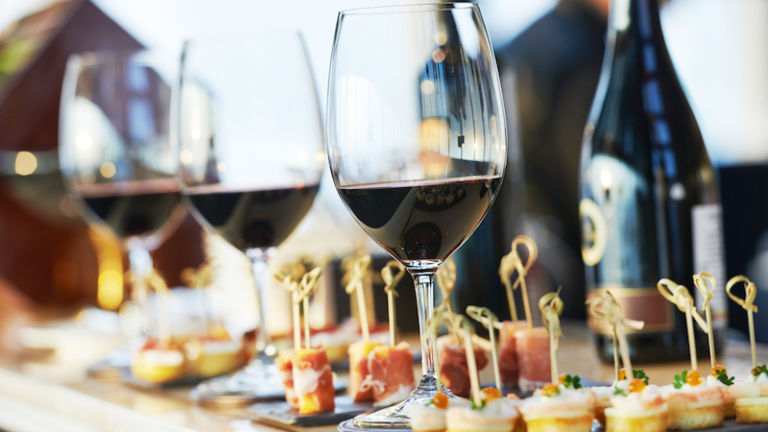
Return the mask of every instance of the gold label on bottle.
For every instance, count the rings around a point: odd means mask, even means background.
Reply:
[[[584,263],[588,266],[594,266],[600,262],[605,252],[607,244],[607,224],[600,208],[593,200],[586,198],[581,200],[579,207],[579,215],[582,222],[582,255]]]
[[[627,318],[644,322],[645,324],[642,330],[636,330],[625,327],[625,333],[658,332],[668,331],[674,329],[674,319],[673,310],[670,303],[665,300],[656,287],[630,288],[619,285],[603,285],[599,289],[591,290],[586,297],[588,301],[593,298],[602,296],[603,291],[609,290],[624,310]],[[594,332],[606,335],[613,334],[609,323],[590,317],[588,319],[588,325]]]

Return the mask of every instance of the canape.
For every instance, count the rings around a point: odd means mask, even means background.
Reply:
[[[611,399],[611,407],[605,408],[605,426],[607,432],[664,432],[667,427],[667,405],[660,391],[656,386],[648,385],[641,379],[635,378],[628,382],[624,391],[620,386],[615,388],[614,395]]]
[[[736,421],[740,423],[764,423],[768,422],[768,369],[765,364],[752,369],[750,376],[745,380],[736,381],[730,388],[730,394],[731,398],[734,402]]]
[[[707,376],[705,385],[710,386],[719,387],[723,389],[724,403],[724,418],[731,418],[736,416],[734,400],[731,396],[731,391],[730,387],[734,384],[734,377],[728,377],[726,369],[722,366],[719,365],[712,369],[709,376]]]
[[[549,335],[544,327],[534,327],[515,331],[515,337],[517,360],[519,368],[519,387],[523,392],[531,391],[548,383],[551,377],[550,351],[549,342]]]
[[[528,432],[549,432],[553,431],[564,432],[586,432],[591,430],[594,417],[595,396],[589,391],[583,391],[570,389],[554,384],[547,384],[535,392],[533,396],[523,401],[520,407]]]
[[[526,321],[503,321],[499,337],[499,369],[502,382],[505,387],[510,388],[518,387],[519,375],[519,367],[517,355],[515,333],[528,327]]]
[[[387,406],[401,401],[407,398],[416,385],[413,366],[413,355],[407,342],[402,342],[395,346],[375,346],[368,356],[368,368],[369,374],[363,387],[371,387],[374,406]]]
[[[160,341],[153,339],[148,339],[142,348],[133,356],[130,367],[133,375],[139,378],[150,382],[157,383],[166,382],[181,378],[187,373],[187,366],[185,354],[182,346],[173,340]]]
[[[349,374],[349,394],[355,402],[373,400],[373,387],[364,383],[369,374],[369,361],[368,357],[372,350],[382,344],[378,342],[361,340],[350,345],[348,350],[350,371]]]
[[[285,388],[285,400],[293,407],[298,408],[298,398],[294,387],[293,368],[293,362],[294,350],[280,350],[275,360],[275,363],[277,367],[282,381]]]
[[[235,370],[242,364],[244,357],[240,343],[233,340],[227,335],[219,336],[207,336],[195,337],[185,341],[184,346],[187,357],[189,361],[189,368],[192,373],[202,377],[211,377],[219,375]]]
[[[312,348],[304,348],[295,351],[292,364],[294,388],[298,399],[298,406],[300,414],[310,414],[335,410],[335,392],[331,369],[324,349]]]
[[[469,396],[470,392],[470,384],[469,371],[464,347],[453,336],[448,335],[438,338],[437,343],[440,373],[440,381],[449,388],[454,395],[465,397]],[[489,361],[484,351],[478,348],[474,348],[474,355],[478,370],[482,370],[487,365]]]
[[[689,371],[685,370],[675,377],[673,384],[662,387],[662,393],[666,398],[668,406],[668,429],[690,430],[701,429],[717,426],[723,422],[724,414],[725,393],[721,387],[704,385],[700,373],[696,370]]]
[[[485,388],[483,392],[481,404],[468,406],[451,406],[446,413],[446,431],[451,432],[512,432],[519,416],[515,401],[502,398],[500,392],[494,388]]]

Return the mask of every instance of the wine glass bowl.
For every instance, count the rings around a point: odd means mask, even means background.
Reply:
[[[329,78],[327,128],[327,153],[335,186],[342,200],[363,229],[396,259],[405,265],[415,281],[422,346],[422,379],[409,399],[394,407],[354,419],[357,427],[408,428],[408,407],[426,402],[435,394],[434,341],[424,335],[427,318],[432,314],[434,275],[439,265],[466,241],[485,216],[499,190],[506,165],[506,133],[499,78],[490,42],[478,6],[468,3],[438,3],[432,4],[356,9],[341,12],[338,17]]]
[[[120,52],[89,52],[70,56],[63,81],[60,116],[60,163],[67,187],[82,206],[85,219],[91,223],[105,225],[122,240],[129,253],[131,269],[139,280],[152,272],[153,264],[149,252],[161,244],[183,219],[185,212],[177,178],[178,162],[171,132],[171,96],[178,70],[174,55],[162,50],[143,50]],[[133,287],[134,295],[140,303],[147,294],[145,286],[138,281]],[[144,324],[146,331],[152,326],[147,315]]]

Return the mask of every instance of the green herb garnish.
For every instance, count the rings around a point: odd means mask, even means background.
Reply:
[[[763,364],[752,369],[752,374],[755,378],[759,377],[760,374],[765,374],[768,378],[768,369],[766,365],[767,364]]]
[[[734,377],[728,377],[727,372],[724,368],[716,371],[716,379],[720,381],[722,383],[729,386],[734,384]]]
[[[563,377],[561,377],[561,382],[565,388],[574,389],[578,389],[582,387],[579,375],[566,375]]]
[[[480,403],[478,404],[475,403],[474,398],[470,398],[471,402],[471,409],[476,410],[480,410],[484,408],[486,404],[485,400],[481,399]]]
[[[649,385],[649,378],[644,371],[645,370],[639,369],[634,369],[633,372],[633,376],[635,379],[639,379],[643,380],[645,385]]]
[[[680,374],[675,375],[674,378],[673,385],[675,389],[679,389],[683,387],[683,386],[686,382],[687,374],[687,370],[683,370]]]
[[[613,393],[614,395],[627,396],[627,391],[624,390],[618,387],[614,387],[614,391]]]

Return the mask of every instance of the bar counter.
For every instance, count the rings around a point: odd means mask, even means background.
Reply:
[[[239,432],[280,430],[253,421],[251,413],[246,409],[215,411],[198,407],[190,400],[188,388],[159,391],[134,388],[119,381],[88,378],[84,370],[57,369],[55,364],[42,363],[38,360],[6,363],[0,368],[0,430],[25,431],[54,430],[71,432],[84,431],[228,431]],[[607,382],[612,380],[613,366],[604,364],[599,361],[585,326],[581,324],[567,323],[564,327],[558,355],[561,372],[574,373],[593,380]],[[728,340],[723,358],[718,359],[732,375],[744,376],[751,366],[748,342]],[[690,367],[688,362],[675,363],[636,365],[643,368],[657,385],[671,382],[674,374]],[[764,362],[768,357],[768,346],[758,346],[758,360]],[[335,425],[308,429],[294,429],[320,432],[335,431]],[[492,381],[490,369],[486,368],[482,377],[486,383]],[[709,358],[700,358],[700,370],[708,369]]]

